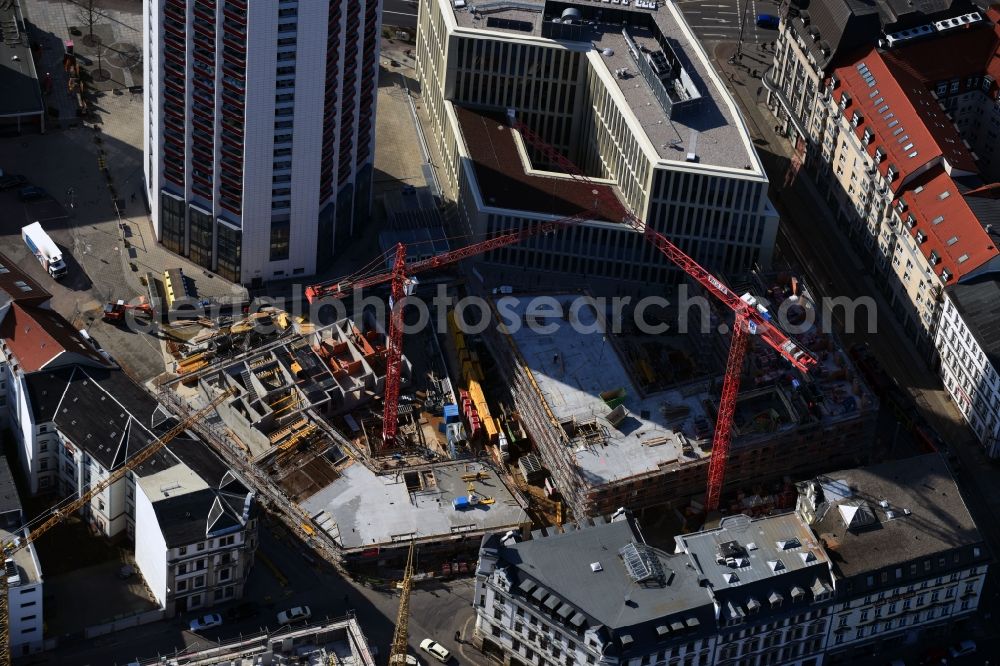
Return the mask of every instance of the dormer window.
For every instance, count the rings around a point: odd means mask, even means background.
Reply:
[[[863,135],[862,140],[863,140],[863,144],[867,146],[874,138],[874,131],[870,128],[866,128]]]
[[[840,107],[842,111],[850,104],[851,100],[850,96],[845,90],[841,96]]]
[[[874,157],[876,164],[880,163],[887,156],[883,148],[877,148],[875,152]]]
[[[941,260],[939,256],[936,251],[932,250],[928,257],[929,263],[933,266],[938,264]]]
[[[948,269],[944,269],[941,273],[941,277],[942,281],[947,282],[953,277],[951,273]]]
[[[896,208],[898,212],[902,213],[907,210],[907,202],[902,198],[897,200]]]
[[[862,116],[858,111],[854,111],[852,115],[851,124],[852,128],[855,128],[862,122],[863,118]]]
[[[783,599],[782,595],[774,591],[769,597],[769,602],[772,609],[776,609],[780,607],[782,603]]]
[[[890,165],[888,169],[886,174],[886,178],[890,181],[894,180],[898,174],[898,170],[894,165]]]
[[[912,214],[908,214],[906,219],[907,227],[912,230],[916,225],[918,223]]]
[[[926,241],[926,235],[921,231],[917,231],[915,235],[916,243],[921,244]]]

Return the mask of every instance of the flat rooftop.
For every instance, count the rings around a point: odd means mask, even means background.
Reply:
[[[542,400],[558,422],[575,424],[574,453],[576,465],[595,486],[658,470],[662,466],[695,461],[710,456],[710,448],[702,449],[696,434],[696,421],[707,418],[703,404],[705,392],[697,388],[687,391],[671,389],[643,397],[636,388],[631,377],[618,356],[614,344],[599,332],[581,332],[594,327],[606,328],[592,307],[579,308],[579,327],[560,316],[547,317],[543,323],[553,331],[546,334],[527,325],[508,332],[533,376]],[[616,426],[609,419],[613,410],[600,394],[616,392],[624,388],[623,403],[629,415]],[[529,299],[506,298],[512,306],[508,311],[524,322]],[[566,312],[577,295],[553,295]]]
[[[694,152],[700,164],[743,169],[750,167],[757,173],[762,170],[732,99],[715,74],[711,64],[681,14],[671,2],[652,9],[638,6],[635,1],[614,5],[589,1],[520,0],[513,2],[468,3],[468,7],[456,8],[447,0],[441,2],[452,11],[458,26],[523,38],[541,38],[554,19],[559,19],[564,8],[575,8],[582,14],[573,36],[561,36],[554,41],[588,43],[595,47],[589,58],[590,66],[606,68],[661,159],[684,162],[689,152]],[[668,117],[658,102],[651,86],[641,74],[623,36],[623,24],[638,45],[654,52],[662,50],[653,35],[658,32],[675,54],[694,87],[701,94],[701,103],[694,108]],[[623,77],[615,73],[625,69]],[[476,15],[469,10],[476,5]]]
[[[512,131],[504,114],[472,109],[455,105],[454,107],[466,148],[473,162],[477,182],[485,206],[523,210],[564,217],[587,211],[592,212],[592,219],[606,221],[621,220],[621,208],[611,209],[591,194],[592,189],[605,190],[615,196],[612,186],[597,184],[591,189],[566,176],[554,177],[526,171]]]
[[[345,666],[375,666],[372,651],[358,621],[353,616],[315,625],[291,628],[282,628],[273,632],[243,637],[194,651],[186,650],[181,654],[144,659],[134,663],[145,666],[251,666],[262,664],[273,666],[308,664],[341,664]]]
[[[976,526],[943,457],[938,452],[906,459],[862,468],[832,472],[816,479],[822,489],[823,504],[817,505],[817,521],[812,528],[826,544],[836,571],[844,577],[984,542]]]
[[[0,87],[4,93],[0,98],[0,118],[43,114],[44,107],[32,55],[19,4],[19,2],[0,2],[0,19],[3,41],[0,47]]]
[[[362,464],[354,463],[343,469],[339,478],[300,504],[320,529],[324,529],[345,550],[407,541],[513,529],[531,521],[523,507],[491,469],[477,463],[452,463],[401,470],[395,473],[376,474]],[[495,502],[461,510],[453,509],[454,498],[468,496],[467,483],[463,476],[477,473],[483,475],[473,483],[480,497],[492,497]]]

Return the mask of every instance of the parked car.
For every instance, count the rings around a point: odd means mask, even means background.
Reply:
[[[952,646],[949,651],[952,657],[956,657],[974,654],[977,650],[977,644],[972,640],[964,640]]]
[[[433,640],[428,638],[423,640],[420,644],[421,649],[440,662],[445,663],[450,659],[450,652],[440,644]]]
[[[214,627],[221,626],[223,622],[222,618],[219,614],[213,613],[191,620],[189,625],[190,631],[195,632]]]
[[[0,190],[6,191],[18,187],[22,187],[27,185],[28,181],[23,175],[17,174],[9,174],[0,176]]]
[[[22,201],[30,201],[48,198],[48,193],[43,189],[36,186],[28,186],[20,189],[18,193],[19,199]]]
[[[767,14],[759,14],[756,18],[756,23],[758,27],[769,29],[778,29],[780,20],[778,16]]]
[[[277,620],[280,625],[286,625],[302,621],[309,620],[311,617],[311,611],[308,606],[299,606],[278,613]]]
[[[256,617],[259,613],[259,607],[256,603],[250,602],[245,602],[230,608],[226,612],[226,617],[231,620],[237,621]]]

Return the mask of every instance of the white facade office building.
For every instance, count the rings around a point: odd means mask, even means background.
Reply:
[[[373,162],[381,0],[299,2],[295,0],[148,0],[144,5],[145,118],[144,163],[147,193],[157,237],[164,246],[233,282],[257,285],[264,281],[316,273],[369,216]]]
[[[609,193],[709,269],[735,273],[770,264],[778,217],[767,198],[767,179],[740,113],[678,9],[672,4],[533,1],[483,3],[421,2],[417,33],[417,74],[432,125],[432,135],[442,151],[445,196],[456,201],[460,221],[475,235],[482,236],[581,214],[582,221],[553,235],[534,239],[487,254],[481,268],[506,282],[534,287],[542,279],[579,281],[585,275],[596,290],[600,281],[661,285],[679,275],[664,257],[621,221],[621,206],[603,203],[590,187],[571,180],[509,128],[507,110],[593,178],[593,188]]]

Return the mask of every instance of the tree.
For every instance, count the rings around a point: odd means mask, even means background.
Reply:
[[[95,7],[95,0],[81,0],[78,11],[78,19],[88,31],[84,41],[87,46],[94,46],[97,39],[94,34],[94,26],[100,18],[100,14]]]

